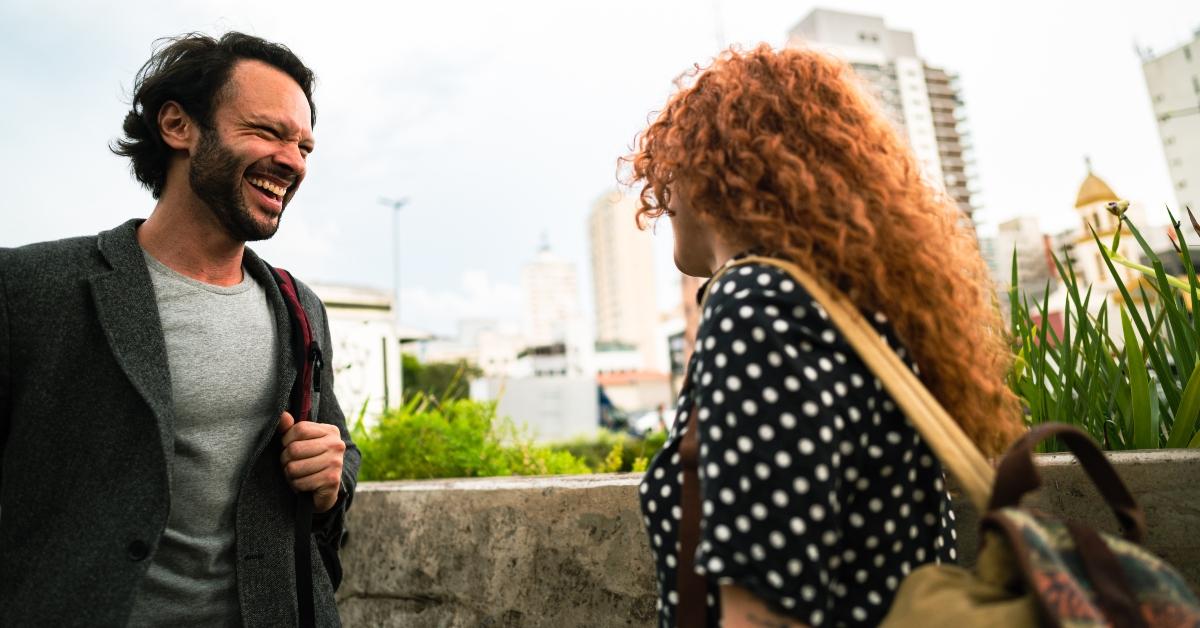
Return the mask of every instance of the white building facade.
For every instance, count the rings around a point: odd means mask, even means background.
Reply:
[[[1143,70],[1146,81],[1178,207],[1173,209],[1179,215],[1187,207],[1200,212],[1200,28],[1192,41],[1159,56],[1144,55]]]
[[[901,133],[907,138],[928,180],[944,189],[968,219],[973,213],[969,137],[965,127],[965,112],[956,76],[940,68],[928,65],[917,53],[912,32],[887,28],[883,18],[816,8],[789,32],[789,46],[810,47],[826,52],[851,64]]]

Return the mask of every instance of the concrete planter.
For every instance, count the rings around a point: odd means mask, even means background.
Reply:
[[[346,576],[337,596],[345,626],[555,626],[652,626],[656,618],[654,572],[635,496],[640,474],[377,483],[361,484],[350,517],[351,538],[342,554]],[[1145,510],[1150,530],[1147,547],[1179,568],[1195,587],[1200,581],[1200,451],[1117,452],[1109,456]],[[1055,454],[1038,456],[1045,487],[1031,502],[1034,506],[1108,530],[1116,529],[1114,521],[1071,456]],[[974,561],[978,517],[963,499],[956,501],[959,546],[964,562]]]

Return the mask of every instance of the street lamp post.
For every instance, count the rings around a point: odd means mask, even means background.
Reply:
[[[399,265],[400,253],[398,225],[398,216],[400,211],[408,202],[408,198],[392,199],[381,196],[379,203],[392,209],[392,257],[393,287],[394,293],[392,305],[393,311],[393,326],[397,339],[399,389],[397,395],[398,402],[397,407],[402,407],[404,402],[403,341],[400,320],[400,272]]]

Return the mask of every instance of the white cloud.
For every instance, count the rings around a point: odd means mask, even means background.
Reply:
[[[522,301],[521,289],[515,284],[494,281],[486,271],[473,269],[461,273],[459,287],[444,289],[432,289],[425,287],[401,288],[400,315],[404,324],[433,332],[440,335],[452,336],[456,333],[458,321],[466,319],[493,319],[503,323],[514,324],[520,317]]]

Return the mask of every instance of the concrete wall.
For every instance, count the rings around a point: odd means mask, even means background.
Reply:
[[[350,517],[351,538],[343,553],[346,577],[337,596],[345,626],[499,626],[651,626],[656,615],[654,573],[635,495],[639,474],[613,475],[378,483],[361,484]],[[1151,530],[1146,546],[1178,567],[1195,587],[1200,581],[1200,451],[1112,454],[1121,474],[1144,509]],[[1032,505],[1108,530],[1116,529],[1111,515],[1101,503],[1082,472],[1067,455],[1045,455],[1039,460],[1046,488],[1031,501]],[[960,549],[965,562],[974,561],[977,518],[964,499],[956,500]]]

